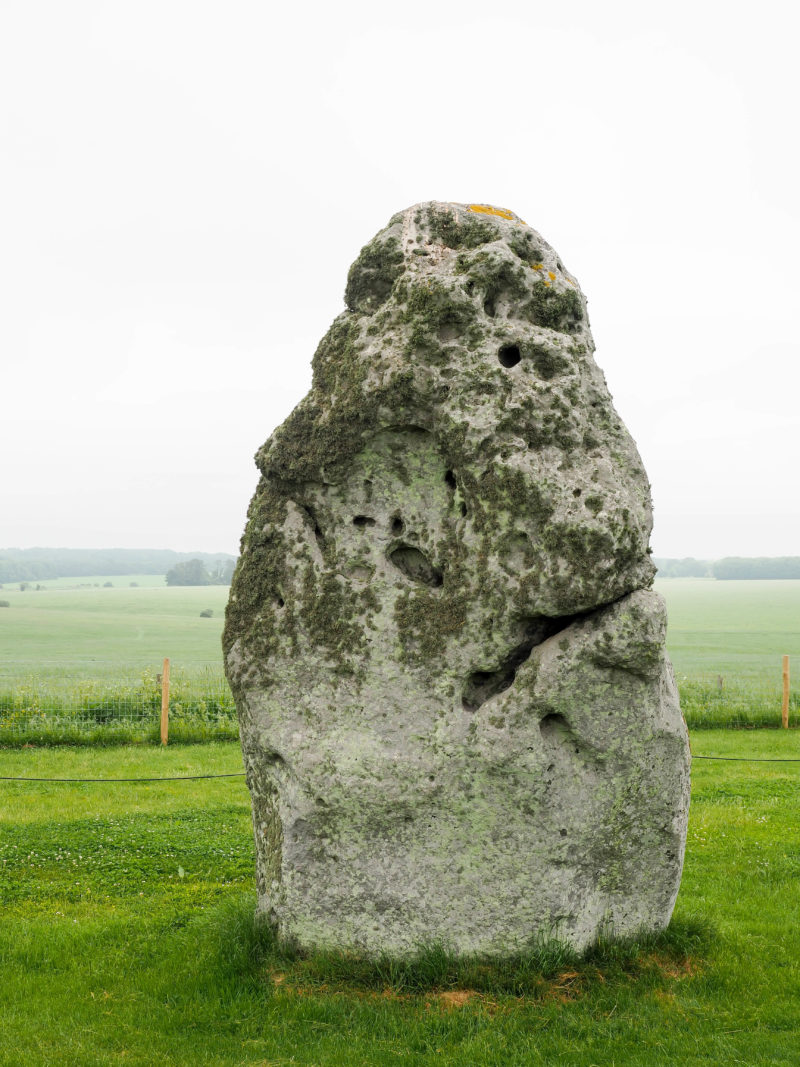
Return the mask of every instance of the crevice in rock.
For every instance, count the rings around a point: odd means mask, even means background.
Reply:
[[[453,490],[457,489],[457,484],[455,476],[453,471],[448,469],[445,473],[444,479],[447,485]]]
[[[420,550],[413,546],[406,544],[402,544],[389,553],[388,559],[410,580],[436,588],[441,587],[443,583],[443,575]]]
[[[362,528],[375,525],[376,520],[374,518],[361,514],[354,516],[352,521],[354,526]]]
[[[579,614],[569,616],[550,618],[543,616],[534,617],[525,621],[525,639],[514,647],[494,671],[475,671],[467,677],[462,693],[462,704],[466,711],[475,711],[489,699],[511,687],[515,679],[517,670],[530,656],[535,647],[584,616]]]
[[[427,437],[431,436],[431,430],[425,427],[415,424],[407,423],[409,424],[393,424],[385,428],[380,434],[383,434],[400,437],[402,435],[421,437]]]
[[[314,535],[321,550],[325,547],[326,540],[318,521],[315,513],[310,506],[303,504],[298,504],[299,508],[305,515],[313,531]]]

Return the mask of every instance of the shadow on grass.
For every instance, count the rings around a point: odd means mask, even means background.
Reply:
[[[202,968],[206,978],[231,988],[270,991],[280,987],[287,992],[416,995],[464,990],[479,993],[538,999],[566,990],[569,998],[608,981],[643,979],[657,984],[699,972],[717,935],[706,920],[682,919],[673,921],[665,932],[617,939],[607,933],[581,955],[561,941],[538,938],[517,953],[500,958],[481,956],[456,956],[441,943],[422,947],[411,957],[400,959],[387,956],[372,958],[337,951],[305,951],[279,941],[268,924],[254,922],[252,898],[227,904],[209,917],[206,942],[209,953]]]

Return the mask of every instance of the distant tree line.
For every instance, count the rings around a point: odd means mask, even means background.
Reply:
[[[751,558],[735,557],[727,557],[714,563],[713,568],[713,576],[718,579],[800,579],[800,556],[792,557],[755,557]]]
[[[800,555],[791,557],[728,557],[715,561],[705,561],[692,558],[676,559],[654,558],[659,577],[686,577],[713,578],[721,580],[776,579],[800,579]]]
[[[194,558],[200,559],[210,575],[216,574],[220,568],[235,564],[235,557],[226,553],[182,553],[171,550],[121,549],[87,549],[35,548],[25,549],[0,549],[0,583],[28,581],[66,577],[80,577],[100,575],[156,574],[163,575],[178,563],[188,561]]]
[[[165,578],[168,586],[189,586],[230,585],[232,578],[236,560],[232,559],[219,563],[209,570],[201,558],[194,558],[187,561],[178,562],[166,572]]]
[[[699,560],[691,557],[680,559],[654,558],[653,561],[657,569],[659,577],[713,577],[711,570],[714,565],[712,561]]]

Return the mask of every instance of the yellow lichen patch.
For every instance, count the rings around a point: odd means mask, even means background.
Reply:
[[[473,212],[497,216],[509,220],[513,219],[513,213],[505,209],[494,207],[489,205],[475,204],[469,204],[468,209]]]
[[[551,281],[554,281],[556,278],[556,274],[552,271],[548,271],[548,275]]]
[[[543,264],[541,263],[535,263],[537,264],[532,264],[532,269],[539,271],[543,270]]]
[[[550,286],[551,288],[551,283],[549,280],[545,279],[543,279],[544,285],[549,288]]]

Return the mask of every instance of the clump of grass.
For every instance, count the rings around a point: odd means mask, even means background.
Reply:
[[[541,998],[553,993],[556,987],[584,988],[613,979],[634,978],[650,973],[670,977],[691,967],[711,948],[715,935],[709,922],[698,920],[677,920],[664,932],[619,939],[609,929],[585,952],[580,954],[559,938],[537,937],[521,950],[503,957],[453,954],[442,942],[420,947],[415,954],[401,959],[387,954],[374,958],[332,950],[305,951],[279,940],[268,923],[253,920],[251,900],[223,909],[214,919],[216,926],[211,942],[217,946],[213,969],[216,976],[244,982],[283,986],[286,990],[323,992],[376,993],[410,996],[466,990],[486,995]]]

